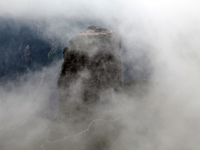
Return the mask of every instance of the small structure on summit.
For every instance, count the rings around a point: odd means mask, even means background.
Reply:
[[[71,113],[72,109],[76,109],[73,107],[79,107],[76,105],[88,105],[100,101],[100,93],[108,89],[116,89],[120,86],[122,73],[121,68],[121,59],[120,55],[121,43],[121,38],[118,34],[109,31],[105,28],[97,28],[94,26],[90,26],[82,32],[81,32],[76,36],[71,39],[69,46],[64,48],[63,52],[64,64],[63,62],[61,73],[58,81],[59,93],[59,104],[61,112],[66,115]]]
[[[96,34],[96,35],[101,34],[105,34],[112,33],[106,29],[108,28],[97,28],[94,26],[89,26],[88,28],[81,32],[79,32],[79,35],[83,35]]]

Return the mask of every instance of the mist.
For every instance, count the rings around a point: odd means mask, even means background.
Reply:
[[[49,66],[39,71],[31,71],[26,74],[26,79],[23,83],[17,84],[12,81],[0,86],[0,149],[10,150],[21,149],[56,149],[61,145],[67,149],[71,150],[73,148],[71,140],[74,140],[79,143],[84,143],[82,149],[93,148],[90,144],[95,142],[92,138],[84,140],[81,136],[87,133],[94,126],[99,125],[103,129],[96,132],[107,139],[108,145],[105,149],[112,150],[120,150],[122,149],[131,150],[135,149],[140,150],[146,149],[167,150],[179,150],[186,149],[195,150],[200,148],[200,100],[199,102],[200,94],[199,90],[200,84],[200,44],[200,31],[199,27],[200,23],[200,2],[193,0],[184,0],[180,2],[178,0],[158,1],[154,0],[150,1],[145,0],[139,1],[135,0],[99,1],[71,0],[48,1],[30,0],[9,0],[0,2],[0,16],[4,18],[20,19],[26,22],[32,21],[46,21],[45,25],[41,27],[43,31],[44,37],[55,36],[62,44],[67,46],[70,39],[80,31],[92,23],[97,26],[107,27],[121,35],[123,44],[122,55],[122,61],[129,64],[128,71],[132,76],[128,78],[124,72],[123,77],[123,81],[140,80],[146,80],[146,77],[136,71],[148,70],[148,83],[141,85],[137,84],[126,89],[119,93],[112,92],[111,102],[105,108],[100,106],[96,107],[92,110],[93,114],[91,121],[80,126],[80,130],[73,130],[73,121],[69,121],[67,125],[59,124],[54,127],[66,130],[67,137],[63,138],[54,136],[50,143],[47,139],[49,126],[58,113],[58,100],[57,81],[61,67],[61,61],[56,62]],[[109,135],[102,131],[107,131],[105,125],[109,124],[112,126],[113,121],[120,125],[117,136]],[[144,59],[144,55],[148,59],[141,62],[140,65],[135,64],[137,60]],[[102,100],[106,94],[102,94]],[[107,120],[108,115],[111,119]]]

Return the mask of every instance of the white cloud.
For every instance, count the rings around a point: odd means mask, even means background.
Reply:
[[[147,52],[152,64],[154,72],[153,73],[150,86],[143,96],[138,97],[133,94],[131,97],[123,94],[116,98],[123,101],[129,108],[129,112],[121,115],[126,129],[122,132],[118,144],[113,145],[113,149],[121,148],[126,149],[131,149],[137,146],[137,149],[188,149],[199,149],[200,146],[198,140],[200,136],[199,131],[200,131],[199,102],[200,95],[198,90],[200,85],[200,70],[199,66],[200,54],[199,48],[200,38],[200,16],[199,1],[193,0],[190,1],[186,0],[180,1],[176,0],[160,1],[154,0],[150,1],[146,0],[141,1],[133,0],[124,0],[112,1],[105,0],[97,1],[75,0],[49,1],[45,0],[41,1],[37,0],[9,0],[0,2],[0,15],[6,17],[10,16],[22,18],[47,19],[52,25],[59,28],[58,24],[65,25],[64,21],[62,22],[55,22],[55,18],[80,19],[93,20],[94,22],[99,20],[112,27],[122,35],[124,44],[127,49],[130,60],[134,60],[141,51]],[[38,92],[41,97],[38,99],[48,99],[49,88],[44,86],[44,92],[42,92],[35,87],[28,84],[33,90],[29,91],[25,88],[20,92],[0,92],[4,95],[5,101],[1,95],[0,101],[2,104],[0,108],[1,113],[0,118],[4,121],[5,125],[0,128],[1,132],[9,131],[9,126],[13,126],[17,129],[18,118],[22,118],[23,121],[27,121],[27,116],[38,111],[38,107],[39,101],[33,101],[32,97]],[[79,26],[71,26],[73,33],[79,30]],[[114,109],[118,115],[120,111],[117,105]],[[5,119],[10,117],[14,120],[6,122]],[[19,104],[13,103],[17,99]],[[64,35],[57,34],[58,37]],[[8,114],[4,113],[9,110]],[[13,109],[10,109],[12,105]]]

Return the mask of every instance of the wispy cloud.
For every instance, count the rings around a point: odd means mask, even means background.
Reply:
[[[71,25],[68,21],[78,21],[84,22],[84,20],[95,22],[98,21],[119,33],[122,36],[124,47],[128,53],[124,59],[132,62],[136,59],[140,59],[143,54],[147,55],[153,71],[148,86],[144,88],[138,87],[117,95],[114,94],[113,100],[118,104],[111,103],[112,113],[113,118],[120,118],[120,122],[124,128],[117,139],[113,140],[111,136],[109,140],[111,144],[108,149],[152,149],[164,150],[173,149],[199,149],[200,145],[198,141],[200,137],[199,130],[200,132],[199,101],[200,95],[198,90],[200,85],[200,70],[199,66],[200,54],[199,48],[200,38],[200,15],[199,2],[195,0],[171,1],[173,0],[163,1],[135,1],[126,0],[120,1],[107,0],[97,1],[71,0],[49,1],[45,0],[41,1],[37,0],[8,0],[0,3],[0,16],[24,19],[45,20],[49,23],[49,28],[45,32],[45,34],[53,34],[63,40],[64,27],[71,28],[70,33],[66,33],[66,37],[70,38],[81,29],[80,24],[76,24]],[[43,112],[44,107],[51,97],[52,87],[56,86],[57,76],[52,74],[59,73],[59,68],[55,73],[51,68],[47,68],[46,75],[53,75],[50,81],[45,80],[40,87],[40,80],[41,73],[30,73],[28,82],[19,87],[12,86],[11,89],[0,88],[0,122],[2,122],[0,128],[0,145],[5,148],[12,149],[26,147],[30,149],[34,146],[35,142],[42,146],[42,141],[36,141],[46,135],[47,127],[49,122],[41,117],[37,112]],[[97,109],[95,115],[101,118],[101,111]],[[87,131],[89,123],[82,129]],[[55,28],[54,32],[50,33],[52,28]]]

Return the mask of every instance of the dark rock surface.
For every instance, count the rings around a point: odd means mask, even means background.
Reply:
[[[83,150],[106,150],[110,149],[112,142],[116,141],[121,128],[121,124],[117,116],[112,114],[109,110],[112,109],[113,105],[111,101],[113,101],[112,94],[118,90],[121,85],[121,75],[122,77],[120,52],[121,46],[121,37],[115,33],[107,32],[109,33],[102,33],[98,31],[100,33],[79,34],[71,39],[70,45],[63,50],[63,56],[64,60],[58,81],[59,95],[59,107],[60,111],[57,118],[52,122],[49,128],[48,139],[44,142],[43,146],[46,149],[53,150],[57,149],[64,150],[78,149]],[[91,27],[93,31],[97,28]]]
[[[89,103],[98,102],[100,98],[99,97],[100,92],[106,89],[111,88],[115,90],[120,86],[122,73],[121,70],[121,61],[120,56],[121,42],[121,38],[116,33],[112,33],[108,31],[107,33],[102,33],[101,30],[106,28],[94,28],[92,25],[89,29],[95,31],[94,34],[86,29],[85,34],[80,34],[76,36],[71,39],[69,47],[64,48],[63,53],[64,62],[62,66],[60,77],[58,81],[58,85],[60,93],[60,108],[62,113],[69,113],[66,108],[66,104],[70,101],[74,104],[74,101],[80,103],[78,104],[84,103],[82,104]],[[74,100],[73,91],[77,91],[76,95],[80,95]],[[77,81],[79,85],[72,87]],[[79,89],[81,86],[81,92]],[[98,33],[95,32],[98,30]]]
[[[64,61],[61,70],[60,76],[58,80],[59,100],[59,112],[57,118],[51,122],[48,133],[48,139],[43,144],[44,149],[53,150],[57,149],[62,150],[106,150],[113,149],[116,143],[120,142],[120,136],[124,129],[123,117],[128,111],[128,107],[123,104],[124,99],[124,95],[132,97],[134,95],[142,95],[141,91],[143,84],[138,82],[128,85],[122,84],[122,79],[121,48],[121,39],[118,34],[111,32],[104,28],[98,28],[91,26],[84,30],[70,40],[69,46],[64,48],[63,53],[63,57]],[[133,84],[136,89],[131,91]]]

